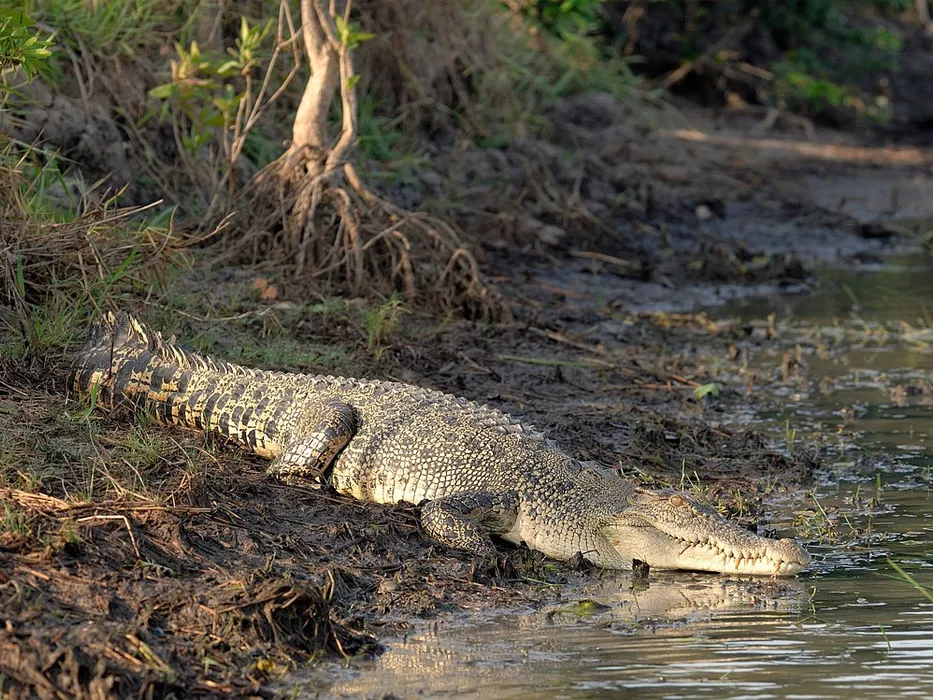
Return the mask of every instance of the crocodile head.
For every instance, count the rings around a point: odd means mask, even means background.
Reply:
[[[680,569],[738,574],[791,576],[803,569],[810,562],[810,556],[795,540],[785,539],[778,540],[761,537],[724,518],[709,506],[701,504],[685,494],[673,491],[651,491],[636,489],[626,497],[625,507],[603,521],[602,534],[621,557],[640,560],[657,569]]]

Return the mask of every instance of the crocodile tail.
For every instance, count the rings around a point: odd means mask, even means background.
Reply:
[[[176,344],[174,337],[164,340],[161,334],[122,310],[118,313],[108,312],[89,328],[83,347],[74,357],[69,378],[69,388],[76,395],[86,397],[97,392],[99,402],[105,406],[112,406],[114,398],[142,401],[149,388],[167,379],[195,372],[207,371],[241,375],[253,375],[254,371],[185,350]]]
[[[150,349],[154,345],[155,338],[148,329],[125,312],[114,313],[108,312],[89,328],[83,346],[74,357],[68,383],[69,389],[78,396],[90,396],[96,392],[100,394],[99,398],[109,404],[113,395],[113,380],[120,368],[131,357],[152,356]]]

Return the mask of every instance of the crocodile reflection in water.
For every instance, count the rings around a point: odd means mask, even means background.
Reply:
[[[585,658],[615,647],[609,637],[619,635],[643,635],[658,639],[659,653],[668,661],[676,653],[673,640],[693,636],[700,625],[707,634],[718,624],[731,625],[739,615],[746,635],[753,635],[757,623],[768,625],[785,614],[794,621],[810,599],[807,588],[794,580],[727,579],[679,574],[652,575],[650,586],[636,592],[629,591],[630,576],[618,574],[587,588],[586,595],[606,606],[592,614],[581,614],[572,603],[556,603],[536,613],[498,617],[460,627],[455,623],[430,626],[395,642],[387,640],[387,651],[371,662],[355,662],[350,670],[328,665],[299,680],[302,689],[337,697],[394,695],[401,697],[470,693],[480,696],[508,697],[510,689],[519,697],[543,697],[549,677],[566,690],[566,666],[581,671],[581,659],[568,663],[575,646]],[[639,657],[639,663],[650,664],[652,659]]]

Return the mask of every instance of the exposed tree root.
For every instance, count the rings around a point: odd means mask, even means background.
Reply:
[[[240,255],[255,263],[272,263],[299,278],[356,296],[401,292],[413,304],[438,308],[457,309],[469,317],[497,320],[508,315],[503,299],[485,284],[476,259],[452,225],[427,214],[407,211],[373,193],[362,184],[351,164],[344,164],[328,177],[306,175],[304,164],[282,160],[272,166],[258,178],[249,209],[254,222],[250,232],[235,243]]]

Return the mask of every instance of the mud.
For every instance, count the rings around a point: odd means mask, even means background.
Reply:
[[[418,620],[473,610],[545,604],[560,595],[561,584],[583,582],[591,573],[549,561],[529,550],[503,546],[493,566],[435,545],[421,533],[416,507],[366,505],[328,492],[282,487],[265,477],[264,463],[212,439],[146,425],[134,429],[125,417],[87,416],[61,392],[66,357],[23,374],[24,366],[7,363],[3,370],[0,427],[5,435],[5,480],[15,485],[2,493],[7,530],[0,544],[0,584],[6,627],[0,631],[0,663],[11,693],[47,697],[79,695],[262,694],[294,668],[319,655],[378,654],[380,636],[402,632]],[[699,488],[750,526],[765,526],[767,499],[807,483],[816,456],[804,450],[787,456],[770,449],[757,434],[718,428],[716,415],[744,401],[735,391],[697,400],[693,388],[724,375],[696,361],[695,346],[723,354],[745,331],[698,316],[635,314],[610,307],[581,309],[535,300],[529,284],[528,307],[516,306],[519,321],[498,327],[453,320],[438,328],[435,320],[413,315],[376,354],[344,319],[325,316],[310,324],[303,308],[282,303],[262,316],[220,325],[188,319],[175,328],[184,338],[222,332],[221,348],[277,329],[274,336],[349,348],[355,373],[411,381],[467,396],[521,414],[556,437],[570,452],[647,483]],[[228,287],[247,284],[247,277],[208,273],[193,282],[210,304],[239,296]],[[140,445],[127,449],[127,435],[153,436],[155,454],[142,463],[132,461]]]

